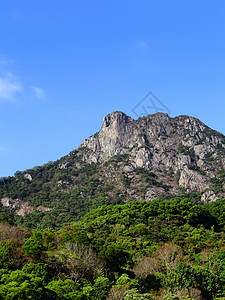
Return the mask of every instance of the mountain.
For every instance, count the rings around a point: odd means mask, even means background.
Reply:
[[[13,177],[1,178],[0,183],[0,197],[1,201],[0,216],[10,216],[16,223],[31,227],[58,227],[63,223],[76,220],[92,209],[104,204],[122,204],[134,200],[143,200],[147,201],[158,198],[167,200],[175,196],[186,197],[195,202],[201,201],[205,203],[214,201],[225,196],[225,136],[203,124],[200,120],[187,116],[180,116],[173,118],[163,113],[158,113],[135,120],[123,113],[116,111],[104,117],[102,127],[98,133],[82,141],[81,145],[66,156],[56,161],[21,172],[17,171]]]

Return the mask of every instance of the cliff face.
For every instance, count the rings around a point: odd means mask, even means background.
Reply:
[[[212,130],[196,118],[185,116],[180,116],[175,118],[171,118],[166,114],[158,113],[134,120],[121,112],[114,112],[104,117],[100,132],[89,138],[82,141],[81,147],[88,149],[84,157],[85,162],[105,162],[113,156],[120,154],[129,156],[129,160],[133,167],[139,167],[144,168],[149,171],[159,171],[167,173],[176,173],[179,186],[189,190],[196,190],[200,192],[205,192],[202,199],[205,201],[209,198],[215,200],[215,195],[211,188],[209,180],[225,169],[225,139],[223,135],[217,132]]]

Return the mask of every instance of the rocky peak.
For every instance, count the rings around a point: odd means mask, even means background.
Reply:
[[[104,130],[105,127],[110,127],[119,130],[122,126],[130,121],[133,121],[132,118],[128,117],[127,115],[122,112],[118,111],[112,112],[114,113],[109,114],[103,118],[103,122],[102,129],[100,130]]]
[[[97,156],[92,160],[94,161],[98,160],[102,161],[106,160],[112,156],[118,154],[123,154],[125,148],[131,148],[136,146],[141,147],[146,143],[146,133],[150,137],[155,138],[159,136],[161,132],[165,133],[167,130],[168,124],[170,124],[170,118],[167,114],[159,113],[135,120],[128,116],[122,112],[117,111],[107,115],[103,119],[103,124],[99,133],[94,136],[82,141],[81,147],[86,147],[96,152]]]
[[[175,174],[179,174],[178,182],[180,186],[190,190],[196,190],[203,192],[210,188],[210,178],[215,177],[217,173],[225,170],[225,137],[217,132],[210,129],[198,119],[188,116],[180,116],[173,118],[163,113],[158,113],[146,116],[135,120],[128,116],[122,112],[117,111],[107,115],[103,119],[103,124],[99,133],[83,141],[81,147],[87,150],[83,158],[87,162],[105,162],[113,156],[127,154],[129,157],[130,164],[134,167],[140,167],[149,170],[159,170],[164,173],[171,172]]]

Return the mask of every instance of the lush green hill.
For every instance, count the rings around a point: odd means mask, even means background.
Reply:
[[[9,216],[18,224],[33,228],[37,227],[44,228],[50,227],[55,228],[60,226],[64,223],[77,220],[86,213],[92,209],[104,204],[116,203],[123,202],[117,200],[109,194],[112,189],[112,187],[99,181],[98,178],[102,168],[97,164],[88,164],[82,163],[82,168],[74,171],[68,170],[60,167],[64,160],[64,157],[61,160],[28,170],[24,172],[17,172],[14,177],[2,178],[0,181],[0,199],[9,198],[12,205],[7,208],[0,203],[0,212],[1,216]],[[33,210],[30,210],[25,207],[23,216],[17,214],[25,202]],[[33,180],[26,179],[25,174],[29,174]],[[76,157],[72,159],[74,164],[79,161]],[[15,202],[16,204],[14,208],[13,206]],[[19,203],[16,202],[19,198]],[[40,207],[45,209],[39,209]]]
[[[81,163],[81,168],[73,170],[59,167],[66,161],[74,165],[79,162],[79,156],[77,150],[69,156],[70,160],[66,157],[58,161],[48,163],[43,166],[27,170],[23,172],[16,172],[15,176],[0,179],[0,199],[9,199],[10,203],[9,207],[3,206],[0,201],[0,216],[10,218],[17,224],[32,228],[59,228],[62,224],[73,221],[77,221],[88,212],[102,205],[121,204],[138,199],[143,199],[147,190],[152,188],[156,190],[165,191],[160,195],[162,199],[169,199],[174,196],[168,192],[169,186],[159,179],[161,172],[149,172],[141,168],[133,168],[129,174],[124,173],[124,168],[130,167],[127,156],[119,155],[113,156],[110,160],[103,164],[95,163],[88,164],[84,162]],[[180,189],[179,194],[183,197],[188,197],[194,202],[199,202],[201,197],[201,192],[193,191],[187,194],[184,189]],[[172,179],[169,175],[163,175],[169,183],[176,181],[175,174]],[[26,174],[30,175],[32,180],[26,179]],[[25,215],[18,215],[22,210]]]
[[[0,182],[0,199],[9,198],[12,203],[18,199],[22,199],[21,203],[26,203],[35,210],[32,212],[25,210],[25,216],[18,216],[17,213],[20,209],[20,204],[14,208],[13,206],[6,208],[0,202],[0,212],[2,216],[8,215],[18,224],[34,228],[47,228],[49,227],[56,228],[67,222],[78,220],[92,209],[104,204],[111,204],[124,203],[128,200],[134,200],[134,196],[126,194],[127,185],[136,190],[140,186],[140,191],[152,186],[158,186],[166,188],[157,178],[155,174],[151,172],[149,173],[142,169],[134,169],[135,176],[132,181],[121,171],[126,163],[125,157],[119,155],[114,157],[108,162],[102,165],[93,163],[89,164],[83,163],[81,168],[73,171],[65,169],[60,167],[65,158],[53,163],[49,163],[41,167],[37,167],[23,172],[17,172],[14,177],[3,178]],[[115,177],[110,177],[109,182],[99,180],[104,174],[111,173],[113,168]],[[79,160],[74,153],[70,164],[74,164]],[[38,210],[39,207],[50,208],[51,212]],[[25,178],[26,173],[31,176],[32,180]]]
[[[206,205],[194,204],[187,199],[176,198],[169,201],[155,200],[147,203],[143,201],[135,201],[122,205],[104,205],[86,215],[81,221],[65,226],[56,232],[51,229],[40,231],[33,231],[12,225],[2,221],[0,225],[0,299],[127,299],[224,299],[225,295],[225,236],[224,227],[225,223],[224,212],[225,200],[219,200],[212,204]]]

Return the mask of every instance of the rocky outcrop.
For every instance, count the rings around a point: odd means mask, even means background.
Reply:
[[[203,203],[210,203],[216,201],[218,198],[213,191],[209,190],[205,191],[202,195],[201,200]]]
[[[67,169],[71,167],[71,164],[68,162],[65,163],[59,166],[60,169]]]
[[[36,210],[27,202],[25,202],[20,199],[13,199],[6,197],[4,198],[2,198],[1,201],[2,205],[9,208],[14,211],[16,215],[24,217],[26,215],[24,214],[29,214],[34,212]],[[47,208],[43,206],[40,206],[36,209],[43,212],[50,211],[53,209],[51,208]]]
[[[130,163],[134,168],[139,167],[149,170],[159,170],[162,172],[171,172],[180,174],[178,184],[189,191],[194,190],[201,192],[211,189],[209,179],[223,170],[225,165],[225,139],[223,135],[217,132],[212,130],[196,118],[185,116],[180,116],[175,118],[171,118],[166,114],[162,113],[158,113],[134,120],[132,118],[121,112],[116,111],[103,118],[103,123],[100,132],[89,138],[82,141],[80,149],[86,149],[82,159],[86,162],[98,162],[102,163],[105,162],[115,155],[128,155]]]
[[[180,175],[179,184],[179,185],[187,189],[200,191],[201,192],[205,190],[209,187],[209,183],[207,179],[199,173],[189,169],[188,168],[186,165],[183,170],[182,168]]]
[[[163,188],[150,188],[152,189],[148,189],[145,195],[145,199],[146,201],[150,201],[155,199],[159,199],[161,197],[159,196],[165,193],[165,192]]]
[[[28,181],[32,181],[32,176],[29,174],[27,172],[24,176],[24,178],[30,180]]]
[[[24,218],[25,213],[32,213],[34,210],[34,208],[29,205],[28,202],[23,202],[22,200],[18,199],[13,199],[9,198],[5,197],[7,198],[2,198],[1,201],[2,205],[11,209],[12,210],[14,210],[16,215],[23,216]]]
[[[38,211],[47,212],[51,211],[52,209],[53,208],[49,208],[42,206],[38,206],[37,209]]]

